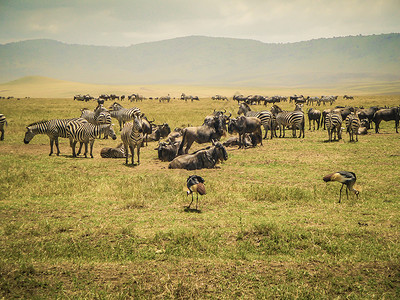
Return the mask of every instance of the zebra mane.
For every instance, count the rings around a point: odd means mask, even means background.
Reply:
[[[42,121],[38,121],[30,124],[25,127],[28,127],[41,124],[48,122],[48,120],[40,120]]]

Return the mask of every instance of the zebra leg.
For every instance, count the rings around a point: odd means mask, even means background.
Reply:
[[[93,156],[93,152],[92,154],[93,150],[94,140],[90,142],[90,154],[91,158],[95,158]]]
[[[88,148],[88,142],[84,142],[85,148],[85,150],[84,154],[85,158],[87,158]]]
[[[77,154],[75,152],[75,148],[77,141],[71,141],[70,145],[72,149],[72,151],[73,157],[77,157]]]
[[[57,155],[58,157],[60,153],[59,146],[58,136],[55,140],[55,144],[57,149]]]
[[[140,147],[141,147],[139,143],[137,146],[137,158],[138,160],[137,161],[139,166],[140,162]]]
[[[128,161],[129,151],[127,144],[124,144],[124,148],[126,161],[126,165],[128,165]]]
[[[54,139],[50,138],[50,152],[49,156],[51,156],[53,152],[53,149]]]
[[[82,149],[83,143],[84,142],[80,142],[80,146],[78,151],[76,155],[80,155]],[[75,144],[77,143],[76,141]]]
[[[1,129],[0,132],[1,130],[1,135],[0,140],[4,140],[4,129]]]
[[[131,161],[133,166],[134,164],[134,147],[131,145],[129,145],[130,150],[132,154],[132,160]]]

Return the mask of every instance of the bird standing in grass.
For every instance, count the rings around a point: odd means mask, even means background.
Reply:
[[[348,191],[354,192],[358,199],[359,191],[353,188],[356,181],[356,177],[355,173],[346,171],[340,171],[330,174],[329,174],[323,177],[324,182],[335,181],[342,183],[342,186],[340,190],[339,204],[341,201],[341,193],[344,185],[346,185],[346,190],[347,200],[348,198]]]
[[[191,175],[193,176],[189,176],[187,180],[187,186],[188,190],[187,191],[187,195],[192,194],[192,200],[187,209],[189,209],[194,200],[193,193],[195,193],[197,194],[196,205],[196,211],[197,209],[198,199],[198,195],[205,195],[206,193],[205,185],[204,184],[205,180],[201,177],[197,175]]]

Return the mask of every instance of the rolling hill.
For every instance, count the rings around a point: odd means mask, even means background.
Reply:
[[[57,78],[63,80],[96,84],[133,84],[137,85],[152,84],[235,86],[319,87],[340,85],[376,83],[396,81],[400,80],[400,33],[366,36],[354,36],[312,40],[303,42],[283,44],[268,44],[253,40],[192,36],[122,47],[92,46],[67,44],[52,40],[30,40],[0,45],[0,83],[26,76],[36,75]]]

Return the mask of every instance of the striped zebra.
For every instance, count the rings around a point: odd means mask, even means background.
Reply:
[[[110,112],[101,105],[99,105],[94,111],[84,108],[85,109],[81,109],[81,115],[80,117],[85,119],[90,123],[94,124],[95,125],[108,124],[106,125],[112,124],[112,117],[110,113]],[[107,134],[106,136],[105,134],[104,138],[108,138]]]
[[[4,140],[4,127],[8,124],[6,118],[3,114],[0,114],[0,129],[1,135],[0,140]]]
[[[121,134],[121,138],[124,144],[125,151],[126,163],[128,165],[129,148],[130,149],[132,158],[132,165],[134,165],[134,152],[135,146],[137,149],[137,160],[139,166],[140,162],[140,148],[143,142],[144,135],[143,137],[142,121],[140,116],[136,116],[133,121],[134,122],[129,122],[125,124],[122,130]]]
[[[275,116],[269,111],[266,110],[257,112],[255,111],[251,111],[251,110],[250,106],[246,103],[240,103],[239,106],[238,115],[243,114],[247,117],[255,117],[261,120],[261,123],[264,128],[265,132],[264,139],[266,139],[267,138],[268,130],[271,130],[271,140],[275,134],[276,136],[275,128],[277,127],[273,125],[276,124]]]
[[[339,141],[341,138],[341,134],[342,118],[340,114],[332,113],[328,113],[325,118],[325,122],[326,128],[328,132],[328,141],[330,142],[332,141],[332,134],[334,137],[333,141],[334,140],[336,140],[336,134]]]
[[[95,139],[103,133],[110,136],[114,141],[117,137],[113,129],[111,124],[106,124],[96,125],[89,123],[83,123],[75,120],[68,122],[66,127],[66,131],[67,135],[70,140],[70,145],[72,149],[73,157],[78,157],[76,156],[80,154],[83,143],[85,146],[85,150],[84,155],[86,159],[89,145],[90,143],[90,155],[93,159],[93,146]],[[78,140],[80,143],[80,147],[78,153],[75,152],[75,147]]]
[[[292,111],[283,111],[278,105],[273,105],[271,111],[276,117],[276,123],[280,130],[280,134],[279,137],[285,137],[285,127],[287,126],[292,129],[293,137],[296,137],[296,130],[299,129],[300,133],[298,137],[305,137],[305,118],[304,114],[301,110],[301,106],[296,106],[296,110]],[[282,133],[283,130],[283,135]]]
[[[128,109],[124,108],[120,103],[115,102],[109,107],[111,115],[111,116],[117,119],[119,123],[120,127],[120,130],[122,130],[122,127],[126,122],[131,121],[135,118],[135,115],[140,115],[141,113],[140,109],[137,107],[130,108]]]
[[[346,126],[346,130],[349,134],[350,138],[350,142],[354,141],[354,135],[356,135],[356,140],[358,143],[358,131],[361,126],[361,123],[359,118],[356,114],[352,113],[351,113],[346,117],[345,122]]]
[[[109,147],[102,148],[100,154],[102,158],[125,158],[125,149],[123,143],[120,143],[117,147],[113,148]]]
[[[50,140],[50,152],[49,156],[51,156],[53,152],[53,146],[55,142],[57,150],[57,157],[60,154],[58,137],[67,138],[67,134],[66,129],[68,123],[72,121],[78,121],[87,123],[87,120],[79,118],[74,118],[72,119],[62,119],[44,120],[36,122],[30,124],[26,127],[27,131],[26,131],[24,139],[24,143],[27,144],[32,140],[35,135],[40,134],[45,134],[49,136]]]

